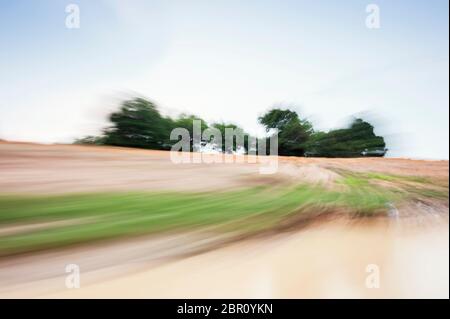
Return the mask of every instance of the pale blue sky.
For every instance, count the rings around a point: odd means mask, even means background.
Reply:
[[[448,0],[344,1],[327,0],[305,1],[204,1],[84,0],[80,1],[44,0],[0,0],[0,138],[44,142],[70,142],[73,138],[98,132],[105,124],[105,116],[127,93],[137,92],[157,102],[165,113],[172,114],[183,111],[197,114],[208,120],[221,120],[237,122],[252,133],[262,132],[255,118],[274,104],[292,105],[302,115],[310,118],[318,128],[327,129],[341,125],[350,115],[362,112],[378,125],[378,133],[386,135],[391,156],[426,158],[448,158],[449,121],[449,83]],[[81,29],[65,28],[66,4],[75,3],[80,7]],[[365,6],[371,3],[379,5],[381,12],[381,29],[367,29]]]

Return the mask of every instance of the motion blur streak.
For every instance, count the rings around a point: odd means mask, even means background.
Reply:
[[[242,161],[209,165],[204,163],[175,165],[170,161],[169,152],[108,147],[69,145],[45,145],[0,142],[0,297],[368,297],[448,297],[448,162],[376,158],[351,158],[347,159],[279,157],[279,169],[275,175],[260,175],[257,165]],[[79,290],[66,287],[66,265],[79,265],[81,284]],[[365,282],[367,265],[376,265],[380,270],[380,288],[368,288]]]

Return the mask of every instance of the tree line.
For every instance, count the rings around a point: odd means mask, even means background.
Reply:
[[[315,130],[311,122],[306,119],[301,119],[296,112],[288,109],[273,108],[258,118],[258,122],[264,126],[269,136],[277,129],[278,135],[278,154],[286,156],[342,157],[379,156],[384,156],[387,150],[384,138],[375,134],[373,125],[360,118],[355,118],[351,124],[346,128],[331,130],[327,132]],[[76,140],[75,144],[89,144],[118,146],[162,150],[169,150],[176,141],[170,140],[170,133],[175,128],[185,128],[193,137],[193,120],[200,120],[202,132],[209,127],[218,129],[222,135],[222,140],[225,140],[225,128],[231,128],[245,135],[245,148],[249,149],[248,140],[249,135],[237,125],[232,123],[215,123],[209,124],[204,120],[194,115],[183,114],[176,118],[161,115],[156,105],[147,99],[139,97],[121,102],[120,109],[109,115],[110,125],[103,130],[101,136],[88,136]],[[191,140],[191,151],[195,148]]]

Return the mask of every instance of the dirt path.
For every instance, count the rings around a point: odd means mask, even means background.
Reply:
[[[0,291],[0,297],[75,298],[321,298],[449,298],[449,249],[448,222],[438,223],[429,219],[428,223],[405,228],[394,220],[382,220],[353,224],[342,221],[329,222],[303,231],[240,242],[211,251],[182,258],[163,259],[174,252],[163,248],[167,246],[167,241],[146,241],[40,256],[39,261],[22,260],[9,275],[20,274],[25,281],[15,285],[4,285]],[[63,269],[66,263],[79,262],[81,272],[81,288],[69,289],[65,287],[66,274]],[[38,273],[40,269],[58,271],[59,275],[37,280],[27,280],[27,274]],[[366,283],[374,266],[379,272],[379,288],[369,288]],[[143,252],[152,250],[152,244],[161,248],[159,258],[145,258]],[[101,264],[104,260],[115,261],[114,266]],[[89,262],[97,263],[98,268],[90,270]],[[177,249],[183,249],[181,237],[173,240],[181,245]],[[126,252],[130,247],[135,247],[130,251]]]

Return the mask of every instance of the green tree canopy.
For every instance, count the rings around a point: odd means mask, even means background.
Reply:
[[[348,128],[332,130],[328,132],[318,132],[312,135],[310,140],[306,145],[307,155],[312,156],[335,157],[358,157],[366,154],[370,156],[382,156],[386,153],[384,137],[376,136],[374,132],[374,127],[369,123],[357,117]]]
[[[209,127],[206,121],[195,115],[181,114],[178,118],[173,121],[173,128],[184,128],[188,130],[192,139],[193,135],[193,120],[197,120],[201,121],[201,130],[202,132]]]
[[[295,111],[279,109],[275,107],[259,118],[260,123],[265,126],[267,132],[269,132],[273,129],[278,129],[278,151],[280,155],[297,156],[303,156],[305,151],[305,144],[309,139],[311,135],[314,131],[311,123],[305,119],[301,120]]]
[[[314,131],[311,123],[305,119],[300,119],[296,112],[286,109],[273,108],[258,119],[269,134],[274,129],[278,129],[278,151],[279,155],[298,156],[349,157],[366,156],[383,156],[386,152],[386,145],[383,137],[375,135],[373,125],[359,118],[354,119],[350,126],[346,128],[333,130],[326,132]],[[89,136],[76,140],[75,143],[82,144],[110,145],[154,149],[170,149],[177,141],[170,141],[170,133],[175,128],[185,128],[189,133],[191,138],[190,143],[190,150],[194,150],[193,131],[193,120],[201,120],[201,134],[208,128],[207,122],[196,116],[184,114],[175,119],[161,116],[155,104],[148,100],[140,97],[124,101],[121,105],[119,110],[110,115],[111,126],[105,129],[102,136]],[[227,128],[233,129],[235,133],[244,135],[244,148],[249,151],[249,135],[236,124],[222,122],[211,125],[219,130],[222,138],[222,150],[228,152],[236,150],[238,140],[234,137],[232,149],[225,149],[225,132]],[[253,144],[252,149],[257,146]]]
[[[113,125],[104,131],[105,137],[104,143],[110,145],[124,146],[141,148],[156,149],[162,149],[166,147],[165,142],[170,132],[170,128],[166,119],[161,116],[154,103],[142,98],[137,98],[123,102],[119,111],[111,114],[109,118]]]
[[[237,138],[239,135],[243,137],[243,141],[244,145],[240,145],[246,148],[244,149],[248,150],[248,146],[249,134],[246,133],[243,128],[242,128],[235,124],[231,123],[220,122],[218,123],[213,123],[211,126],[218,129],[221,133],[222,139],[222,150],[227,152],[236,151],[237,147],[237,142],[238,144]],[[229,129],[233,129],[234,133],[238,135],[233,137],[233,145],[232,149],[225,149],[225,135],[227,127]]]

